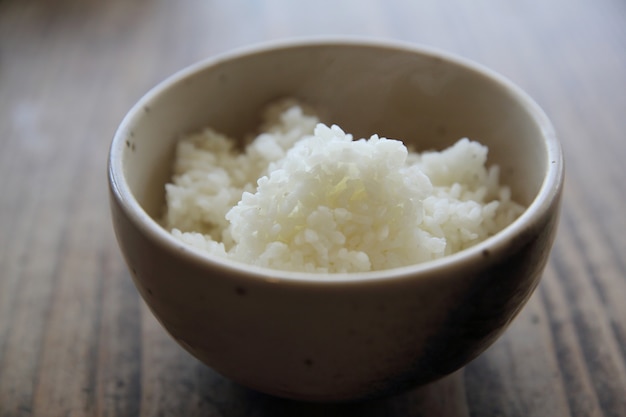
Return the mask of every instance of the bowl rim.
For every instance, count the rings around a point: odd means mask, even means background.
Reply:
[[[237,274],[243,279],[298,285],[316,285],[325,286],[388,282],[392,280],[403,280],[446,272],[452,268],[461,269],[483,258],[484,251],[495,252],[522,235],[524,230],[539,223],[558,201],[562,191],[564,178],[564,162],[562,149],[551,121],[541,107],[523,90],[507,78],[481,64],[453,53],[429,46],[404,41],[350,36],[317,36],[319,37],[296,38],[268,41],[232,49],[198,61],[168,76],[145,93],[127,112],[114,134],[109,150],[107,168],[111,204],[116,203],[124,213],[144,235],[160,246],[202,268],[220,269],[230,275]],[[540,128],[547,152],[547,169],[540,188],[535,197],[520,216],[498,233],[468,248],[442,258],[412,265],[368,272],[322,273],[278,270],[244,263],[213,255],[190,246],[175,238],[143,209],[132,193],[124,175],[123,158],[129,128],[147,106],[164,92],[177,85],[183,80],[226,61],[244,59],[248,56],[269,53],[273,51],[317,46],[358,47],[398,50],[437,58],[487,78],[509,92],[525,109]]]

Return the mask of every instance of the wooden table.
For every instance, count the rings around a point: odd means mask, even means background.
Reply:
[[[419,416],[626,416],[626,25],[626,3],[622,0],[437,1],[329,0],[304,1],[214,0],[150,1],[146,0],[0,0],[0,416]],[[364,404],[316,405],[276,399],[241,388],[197,362],[169,338],[138,297],[115,242],[109,217],[105,169],[108,147],[114,130],[128,108],[156,82],[194,61],[240,46],[268,40],[323,34],[347,34],[408,41],[438,47],[482,63],[505,75],[530,93],[552,118],[563,144],[568,169],[562,219],[551,260],[538,291],[502,338],[486,352],[463,369],[439,382],[401,395]]]

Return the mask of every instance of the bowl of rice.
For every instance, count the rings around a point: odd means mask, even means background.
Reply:
[[[563,180],[562,152],[550,122],[538,105],[510,81],[475,63],[444,52],[403,43],[353,39],[315,39],[271,43],[228,52],[183,69],[153,88],[129,111],[116,132],[110,148],[108,172],[112,217],[117,239],[137,289],[156,318],[183,348],[220,374],[247,387],[276,396],[311,401],[352,401],[384,395],[436,380],[466,365],[495,341],[523,307],[538,284],[556,233]]]

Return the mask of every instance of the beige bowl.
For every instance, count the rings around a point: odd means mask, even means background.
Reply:
[[[318,401],[354,400],[383,394],[437,379],[462,367],[489,346],[499,336],[524,305],[539,281],[555,235],[563,177],[563,162],[559,144],[547,117],[527,95],[498,75],[467,61],[439,52],[402,44],[352,40],[316,40],[274,44],[226,54],[189,67],[159,84],[132,108],[115,134],[110,151],[109,170],[112,216],[119,243],[140,294],[167,331],[195,357],[225,376],[244,385],[277,396]],[[503,182],[510,184],[516,199],[529,207],[522,216],[505,230],[474,247],[437,261],[382,272],[342,274],[321,281],[317,275],[261,269],[206,255],[177,241],[156,222],[164,204],[164,183],[168,180],[176,138],[209,125],[236,137],[251,131],[258,122],[260,111],[268,102],[281,97],[295,97],[319,109],[325,122],[336,123],[358,136],[376,134],[404,140],[420,149],[443,148],[466,136],[489,145],[491,162],[501,165]]]

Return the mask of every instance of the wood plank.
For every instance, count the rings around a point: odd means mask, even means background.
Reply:
[[[620,0],[598,0],[502,2],[494,0],[417,2],[369,0],[294,2],[283,0],[255,1],[160,1],[0,0],[0,416],[60,415],[99,416],[479,416],[626,416],[626,215],[626,140],[626,93],[626,4]],[[478,61],[504,74],[534,96],[552,119],[563,145],[568,168],[559,235],[542,283],[524,310],[497,342],[468,366],[441,381],[388,398],[353,404],[312,404],[269,397],[238,386],[193,359],[168,336],[139,298],[115,242],[109,218],[105,173],[108,147],[115,128],[129,107],[148,89],[169,74],[200,59],[241,46],[269,40],[332,34],[403,40],[438,47]]]

